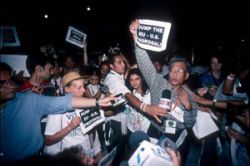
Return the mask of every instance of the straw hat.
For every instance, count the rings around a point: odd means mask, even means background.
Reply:
[[[71,71],[73,72],[69,72],[64,75],[62,79],[62,83],[63,87],[64,87],[72,81],[74,80],[83,79],[89,79],[90,76],[86,75],[88,76],[79,76],[81,75],[77,72]]]

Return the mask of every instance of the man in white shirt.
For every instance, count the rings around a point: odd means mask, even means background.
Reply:
[[[145,112],[156,119],[156,120],[160,121],[158,116],[165,116],[167,111],[160,107],[153,105],[149,105],[145,104],[136,97],[135,96],[131,94],[130,90],[126,87],[124,75],[126,71],[126,62],[125,58],[122,54],[118,53],[119,54],[115,54],[110,57],[110,71],[106,77],[104,81],[104,84],[108,86],[110,93],[114,94],[115,95],[122,93],[129,103],[138,108],[144,112]],[[127,132],[123,133],[125,128],[127,129],[126,119],[126,115],[125,112],[126,108],[125,106],[124,110],[116,110],[119,112],[114,112],[115,115],[110,117],[108,122],[106,122],[105,131],[105,139],[107,138],[106,143],[107,141],[106,145],[111,146],[109,147],[118,146],[117,150],[117,154],[119,154],[119,152],[124,152],[125,149],[123,149],[124,143],[121,135],[125,135],[126,133]],[[118,156],[116,160],[121,161],[122,156]],[[108,129],[107,125],[111,126]],[[111,135],[110,133],[116,133]],[[144,105],[144,107],[141,106]]]

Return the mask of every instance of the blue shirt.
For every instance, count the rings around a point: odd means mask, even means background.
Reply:
[[[23,159],[27,157],[31,156],[37,153],[43,145],[43,135],[41,131],[41,125],[40,121],[42,116],[53,113],[62,113],[72,109],[71,100],[72,102],[72,96],[70,95],[59,97],[53,97],[36,94],[32,92],[28,92],[24,93],[17,93],[15,98],[7,102],[4,107],[1,111],[1,120],[0,118],[1,126],[1,144],[0,148],[2,154],[1,159],[6,160],[16,160]]]

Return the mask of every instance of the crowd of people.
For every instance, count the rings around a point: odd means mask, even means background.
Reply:
[[[185,165],[250,165],[250,134],[249,88],[250,82],[250,69],[244,60],[235,58],[234,67],[223,70],[229,63],[218,54],[211,55],[208,68],[198,75],[192,72],[193,66],[189,63],[188,58],[181,54],[172,56],[166,63],[158,59],[152,60],[147,51],[134,44],[134,52],[136,60],[136,65],[131,66],[122,51],[118,49],[111,51],[105,60],[98,63],[98,67],[92,67],[88,64],[87,45],[85,42],[83,49],[82,64],[76,60],[74,55],[67,55],[61,61],[60,56],[49,55],[46,51],[28,57],[26,64],[30,74],[30,78],[17,77],[9,65],[1,61],[0,70],[1,138],[0,155],[1,163],[7,164],[16,163],[26,164],[30,161],[36,161],[45,160],[50,163],[59,162],[66,164],[70,161],[78,165],[97,165],[111,150],[116,149],[116,153],[111,165],[127,165],[129,159],[136,148],[129,147],[129,139],[132,133],[142,131],[148,136],[151,143],[158,144],[161,139],[168,138],[176,145],[177,150],[163,147],[170,156],[174,166]],[[207,113],[213,120],[218,127],[218,131],[209,134],[202,138],[197,138],[192,128],[199,120],[196,115],[200,112]],[[84,117],[79,117],[78,111],[90,111],[103,112],[105,118],[104,122],[95,125],[89,132],[83,133],[80,125]],[[128,26],[135,43],[139,23],[136,19]],[[121,96],[127,101],[117,106],[112,105],[118,99],[114,96]],[[171,101],[168,108],[163,108],[161,104],[164,97]],[[201,129],[206,132],[206,127]]]

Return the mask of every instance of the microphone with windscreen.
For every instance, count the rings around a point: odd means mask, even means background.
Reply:
[[[167,89],[165,89],[162,93],[162,97],[160,99],[159,107],[161,107],[165,109],[166,109],[167,112],[170,112],[171,108],[171,91]],[[161,126],[162,125],[164,125],[164,121],[166,120],[166,117],[162,117],[160,118],[162,122]]]
[[[171,107],[171,91],[167,89],[163,91],[162,94],[162,98],[161,96],[159,106],[166,109],[168,111],[170,111]]]
[[[149,136],[144,132],[139,130],[140,131],[136,131],[131,134],[128,141],[129,142],[129,146],[132,152],[133,152],[137,149],[141,142],[145,140],[150,142]]]

